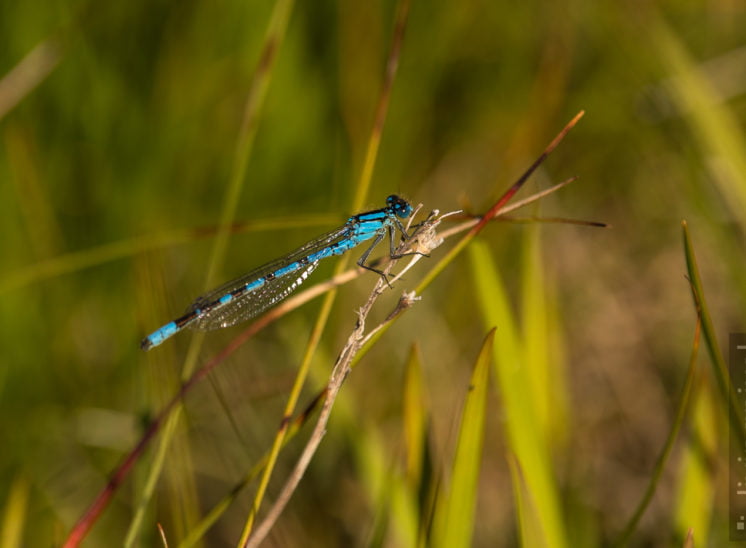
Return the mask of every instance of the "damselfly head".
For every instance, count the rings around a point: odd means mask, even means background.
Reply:
[[[407,201],[400,197],[396,195],[389,195],[386,200],[387,206],[392,209],[397,216],[403,219],[408,218],[412,213],[412,207]]]

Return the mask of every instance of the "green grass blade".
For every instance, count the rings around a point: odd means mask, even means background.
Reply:
[[[431,526],[439,485],[439,479],[430,449],[430,404],[427,397],[422,361],[418,345],[416,343],[412,348],[405,372],[403,399],[404,442],[406,453],[406,482],[412,499],[417,501],[418,521],[415,543],[409,545],[425,546]]]
[[[689,530],[693,531],[697,539],[704,545],[703,539],[710,539],[716,491],[711,463],[722,448],[718,441],[718,414],[712,384],[699,382],[694,397],[690,419],[691,427],[690,443],[684,447],[679,468],[678,491],[675,497],[676,504],[675,515],[677,538],[684,540]]]
[[[403,403],[404,438],[406,450],[406,473],[409,485],[413,489],[417,489],[422,480],[424,458],[427,439],[428,407],[426,402],[424,380],[422,374],[422,366],[418,346],[413,346],[405,371]]]
[[[559,326],[552,325],[553,319],[549,305],[554,301],[548,294],[541,251],[541,236],[543,228],[537,224],[526,226],[523,249],[522,298],[522,333],[527,344],[523,345],[524,359],[533,403],[537,412],[537,419],[541,425],[542,434],[550,446],[564,438],[568,430],[568,405],[566,397],[568,393],[564,375],[563,360],[556,358],[560,355],[552,335],[560,331]]]
[[[707,348],[713,365],[714,371],[722,397],[721,401],[725,403],[731,422],[731,427],[734,433],[739,436],[742,442],[746,439],[746,432],[744,424],[744,415],[736,393],[730,381],[729,372],[718,343],[714,326],[711,317],[709,308],[706,302],[702,283],[687,223],[683,221],[682,226],[682,231],[687,269],[696,308],[701,321]]]
[[[566,544],[559,502],[558,487],[553,478],[549,448],[544,437],[528,379],[528,373],[506,291],[484,243],[476,240],[469,249],[479,306],[486,325],[497,326],[495,352],[496,380],[505,410],[508,443],[514,453],[525,480],[527,497],[515,502],[522,505],[519,511],[527,522],[536,522],[543,545],[560,547]]]
[[[522,472],[514,454],[508,454],[507,457],[511,478],[513,495],[516,502],[516,518],[519,533],[523,546],[531,547],[536,546],[546,546],[545,540],[540,533],[541,527],[537,520],[537,513],[534,509],[528,511],[531,501]]]
[[[28,510],[29,488],[29,482],[19,475],[13,480],[8,493],[3,514],[2,527],[0,531],[0,548],[15,548],[23,545],[23,530],[26,524],[26,518]]]
[[[489,369],[495,336],[494,327],[486,337],[474,366],[462,416],[455,456],[452,469],[450,489],[441,501],[436,512],[433,542],[435,546],[453,548],[461,546],[466,547],[470,546],[473,532],[474,519],[481,462],[488,388]]]
[[[700,329],[699,322],[697,322],[687,375],[682,392],[675,418],[656,464],[650,478],[648,486],[641,500],[623,532],[617,545],[624,546],[628,544],[636,528],[638,523],[652,499],[678,435],[685,418],[696,377]]]

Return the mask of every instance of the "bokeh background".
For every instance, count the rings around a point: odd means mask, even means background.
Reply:
[[[276,58],[269,71],[260,68],[273,2],[0,2],[0,499],[6,547],[59,544],[178,385],[193,334],[183,334],[147,354],[137,347],[142,336],[178,315],[205,287],[215,236],[239,157],[247,161],[225,260],[213,274],[218,282],[234,277],[343,222],[351,212],[391,47],[397,5],[393,2],[296,2],[276,45]],[[414,2],[411,7],[365,210],[380,207],[388,194],[399,193],[429,209],[484,212],[579,109],[587,114],[521,192],[523,197],[576,174],[580,180],[514,216],[602,221],[608,229],[561,223],[494,222],[480,237],[501,275],[519,325],[525,294],[526,242],[539,242],[542,292],[550,338],[522,340],[551,356],[552,375],[545,379],[552,422],[549,445],[566,542],[578,547],[617,541],[647,488],[680,404],[697,321],[682,249],[681,220],[688,221],[721,349],[731,332],[746,331],[744,229],[746,218],[746,4],[732,0],[648,2]],[[404,545],[395,527],[383,527],[380,471],[398,470],[404,460],[403,378],[414,344],[418,349],[427,401],[429,463],[446,486],[469,375],[488,328],[471,261],[465,255],[442,274],[413,309],[364,357],[345,385],[322,446],[267,546]],[[159,545],[158,522],[174,547],[269,448],[320,305],[318,299],[286,316],[253,338],[189,393],[143,522],[135,527],[135,544]],[[683,424],[654,495],[631,539],[634,545],[680,544],[691,526],[700,545],[720,545],[728,539],[728,428],[707,352],[700,350],[696,380]],[[521,542],[500,384],[490,388],[473,546],[514,545]],[[300,403],[306,405],[323,383],[375,278],[369,274],[340,289]],[[89,546],[120,544],[128,531],[154,457],[153,448],[142,456],[89,536]],[[254,495],[250,484],[206,535],[205,546],[235,545]],[[267,85],[249,154],[239,141],[247,99],[257,80]],[[281,455],[267,495],[272,501],[304,443],[303,431]],[[194,359],[202,366],[242,330],[238,327],[208,334]],[[429,267],[423,260],[396,290],[411,288]],[[393,302],[389,296],[373,314],[383,319]],[[333,272],[329,263],[313,276],[320,282]],[[430,260],[443,256],[450,240]]]

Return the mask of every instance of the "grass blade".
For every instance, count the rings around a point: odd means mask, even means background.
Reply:
[[[688,370],[675,418],[657,462],[651,475],[649,484],[636,510],[625,528],[617,545],[624,546],[628,543],[638,523],[653,497],[672,449],[685,418],[697,374],[697,362],[700,334],[700,323],[697,321]]]
[[[486,337],[474,366],[462,416],[455,456],[453,464],[450,490],[441,500],[435,518],[433,544],[439,547],[466,547],[471,545],[483,443],[489,369],[495,336],[494,327]]]
[[[29,483],[21,476],[17,476],[12,483],[7,496],[0,535],[0,548],[14,548],[22,546],[23,530],[26,523],[26,518],[28,510],[29,488]]]
[[[698,382],[692,400],[692,410],[689,421],[691,432],[689,436],[690,441],[684,449],[679,467],[678,492],[675,497],[676,502],[675,519],[678,538],[685,539],[689,531],[694,531],[699,539],[712,539],[710,530],[713,525],[712,517],[715,506],[715,476],[712,465],[721,449],[718,438],[719,420],[713,387],[710,383]]]
[[[558,486],[554,482],[548,443],[543,435],[533,394],[530,389],[529,373],[524,362],[524,354],[509,304],[506,291],[484,243],[475,240],[470,248],[476,291],[485,325],[498,326],[495,349],[496,380],[505,410],[508,442],[513,452],[525,480],[527,496],[516,501],[519,506],[518,513],[529,523],[536,522],[543,545],[560,547],[566,544],[559,502]]]
[[[701,279],[693,246],[686,221],[682,221],[682,230],[685,255],[689,279],[696,309],[701,321],[703,333],[714,371],[722,397],[721,401],[725,403],[733,431],[740,438],[742,445],[746,437],[743,412],[734,389],[730,381],[729,372],[718,343],[715,330],[705,298]]]

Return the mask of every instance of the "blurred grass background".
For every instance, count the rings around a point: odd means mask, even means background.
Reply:
[[[721,346],[730,332],[746,331],[744,236],[746,217],[746,8],[740,1],[597,3],[413,2],[366,209],[378,208],[394,192],[430,209],[482,211],[529,165],[563,124],[582,108],[588,113],[522,192],[534,192],[575,174],[582,178],[525,214],[607,221],[605,230],[561,224],[496,223],[485,231],[474,254],[449,268],[351,374],[319,453],[272,535],[269,545],[407,545],[403,511],[383,495],[406,460],[405,371],[417,344],[428,464],[447,488],[467,386],[498,299],[508,299],[496,333],[497,364],[511,309],[521,347],[508,350],[545,363],[546,378],[534,414],[549,459],[561,529],[550,541],[590,547],[617,540],[644,493],[680,402],[696,319],[685,271],[679,221],[688,220]],[[59,545],[152,417],[175,391],[191,334],[181,335],[145,355],[137,346],[141,337],[179,314],[203,289],[214,233],[232,172],[241,119],[273,7],[272,2],[132,2],[122,3],[0,2],[0,223],[2,267],[0,271],[0,491],[3,507],[3,546]],[[235,219],[249,224],[231,237],[221,280],[240,274],[341,223],[349,214],[381,87],[396,8],[393,2],[295,4],[274,65]],[[184,418],[138,536],[143,545],[159,544],[156,522],[175,546],[269,448],[319,303],[297,310],[255,337],[186,398]],[[691,526],[698,543],[716,545],[727,540],[727,424],[704,351],[689,413],[652,501],[632,537],[634,545],[680,543]],[[472,546],[512,545],[541,535],[516,513],[522,462],[515,466],[510,399],[495,375],[488,396]],[[374,279],[366,275],[341,290],[316,357],[304,405],[322,385]],[[91,533],[89,546],[119,544],[128,528],[153,456],[148,451]],[[239,536],[252,496],[248,489],[208,533],[206,546],[233,545]],[[283,452],[267,498],[276,494],[303,442],[303,433]],[[240,327],[208,334],[197,361],[204,363],[240,331]],[[411,272],[396,290],[413,288],[418,275]],[[322,281],[334,265],[323,265],[314,278]],[[504,283],[504,298],[488,289]],[[489,279],[493,263],[501,280]]]

